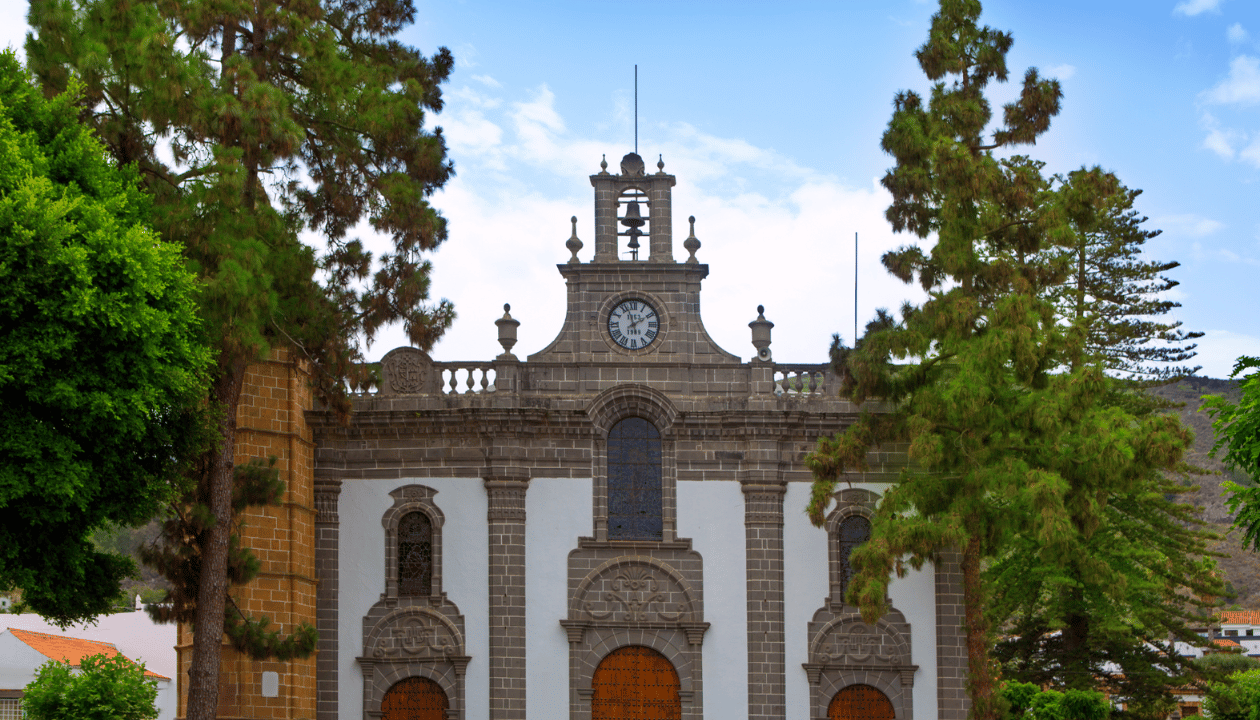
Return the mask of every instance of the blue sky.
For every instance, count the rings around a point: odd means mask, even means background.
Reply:
[[[445,44],[456,56],[456,70],[445,89],[446,109],[431,122],[444,128],[458,175],[434,200],[451,222],[451,238],[435,255],[434,294],[453,300],[461,318],[432,354],[439,360],[486,360],[499,352],[493,321],[508,301],[521,324],[517,356],[546,347],[564,320],[564,284],[554,265],[566,260],[571,215],[577,215],[584,260],[593,252],[593,203],[589,180],[604,153],[613,166],[633,145],[633,72],[639,65],[639,151],[653,165],[659,154],[679,182],[674,191],[675,255],[681,255],[687,215],[695,215],[700,260],[711,265],[701,304],[706,326],[721,346],[747,359],[752,353],[747,325],[761,303],[775,326],[773,352],[780,362],[823,362],[832,331],[851,339],[853,324],[853,234],[861,233],[859,320],[918,295],[882,270],[878,254],[915,239],[893,234],[882,216],[889,198],[877,183],[891,163],[878,147],[897,90],[928,87],[912,53],[924,41],[935,4],[913,0],[758,3],[746,2],[437,2],[421,1],[403,40],[429,53]],[[1188,329],[1204,331],[1198,360],[1207,376],[1224,377],[1239,354],[1260,355],[1260,321],[1255,302],[1260,263],[1260,4],[1254,0],[988,1],[981,21],[1015,36],[1007,63],[1016,82],[1030,65],[1062,80],[1064,109],[1040,144],[1026,150],[1056,173],[1096,164],[1115,172],[1128,187],[1144,189],[1137,208],[1164,234],[1147,244],[1152,259],[1180,261],[1177,316]],[[0,44],[21,42],[23,6],[0,18]],[[402,341],[400,333],[386,333],[367,353],[376,358]],[[1009,82],[990,93],[995,105],[1014,97],[1018,85]]]

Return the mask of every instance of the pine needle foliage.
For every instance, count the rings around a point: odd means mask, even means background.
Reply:
[[[882,497],[872,519],[872,539],[852,555],[855,574],[848,595],[869,623],[887,611],[890,577],[944,558],[957,558],[962,567],[969,697],[974,718],[997,720],[1007,709],[998,691],[987,564],[1022,544],[1032,549],[1029,558],[1060,573],[1074,561],[1098,579],[1106,577],[1105,559],[1081,553],[1104,543],[1126,511],[1111,500],[1165,489],[1160,471],[1178,471],[1191,436],[1174,417],[1152,413],[1137,417],[1107,400],[1114,392],[1101,361],[1089,353],[1088,326],[1065,321],[1049,291],[1069,279],[1068,252],[1080,227],[1095,227],[1120,186],[1113,176],[1093,168],[1064,183],[1044,175],[1042,162],[1012,152],[1015,146],[1033,144],[1060,110],[1060,84],[1028,69],[1018,99],[1006,105],[996,128],[985,92],[988,83],[1006,81],[1011,35],[978,25],[981,8],[977,0],[942,0],[917,59],[933,85],[928,100],[911,91],[898,93],[882,147],[897,160],[882,181],[893,197],[886,214],[895,231],[937,238],[930,250],[910,245],[884,255],[884,267],[904,282],[917,282],[929,296],[922,305],[902,307],[900,319],[881,313],[855,348],[833,347],[843,395],[858,402],[879,397],[891,412],[866,414],[838,436],[821,439],[806,461],[815,478],[808,514],[820,526],[843,473],[867,469],[867,452],[877,445],[907,447],[910,465]]]
[[[1175,261],[1151,261],[1144,256],[1144,244],[1162,231],[1143,227],[1147,220],[1132,206],[1142,191],[1118,185],[1110,189],[1101,208],[1074,223],[1071,243],[1060,251],[1071,268],[1067,282],[1049,289],[1063,319],[1084,324],[1088,328],[1085,355],[1102,361],[1111,375],[1141,386],[1172,383],[1195,373],[1201,368],[1180,364],[1194,359],[1196,345],[1191,342],[1204,334],[1181,330],[1182,322],[1161,319],[1181,304],[1162,296],[1180,283],[1163,275],[1181,265]],[[1059,183],[1096,182],[1084,168],[1056,178]]]
[[[247,366],[281,347],[311,367],[316,398],[343,418],[350,411],[348,388],[363,381],[360,346],[388,323],[401,323],[412,343],[428,350],[455,318],[450,302],[429,303],[430,253],[447,238],[447,225],[428,198],[454,174],[440,129],[426,130],[425,114],[442,110],[441,86],[453,68],[452,54],[443,47],[429,58],[395,38],[416,16],[411,0],[339,0],[220,2],[213,0],[32,0],[26,53],[46,92],[58,93],[73,80],[83,84],[82,117],[97,131],[115,160],[136,166],[154,200],[158,229],[165,238],[182,246],[186,262],[201,280],[199,307],[215,358],[207,404],[219,411],[218,443],[201,461],[177,513],[188,523],[167,534],[171,555],[191,541],[184,570],[197,570],[195,599],[189,594],[195,635],[189,678],[188,720],[210,720],[217,705],[220,644],[239,558],[231,540],[237,484],[244,476],[233,468],[237,409]],[[374,257],[352,232],[363,223],[392,241],[391,250]],[[319,250],[301,242],[303,230],[323,238]],[[249,641],[245,645],[269,652],[290,645]],[[313,638],[303,626],[295,634]]]

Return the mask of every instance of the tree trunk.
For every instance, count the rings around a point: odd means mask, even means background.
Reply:
[[[981,546],[979,536],[973,533],[964,550],[962,560],[965,628],[968,659],[968,690],[972,703],[971,717],[975,720],[1000,720],[1002,715],[997,704],[996,682],[990,662],[988,629],[984,614],[984,599],[981,581]]]
[[[201,552],[201,565],[193,631],[194,636],[188,688],[187,720],[214,720],[217,713],[225,605],[228,587],[227,566],[232,519],[231,502],[233,483],[236,412],[242,388],[246,364],[238,362],[229,364],[224,375],[214,384],[213,393],[224,414],[220,422],[221,443],[218,449],[212,450],[209,464],[209,508],[216,522],[206,533]]]

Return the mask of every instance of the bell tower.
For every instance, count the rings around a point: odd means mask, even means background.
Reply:
[[[675,177],[665,173],[663,158],[657,164],[658,172],[651,174],[646,173],[643,159],[633,151],[622,158],[620,176],[608,173],[606,160],[601,161],[601,172],[590,177],[595,193],[595,255],[592,262],[597,263],[617,262],[623,260],[618,237],[628,238],[625,252],[631,261],[640,260],[640,237],[647,237],[649,245],[648,261],[654,263],[673,263],[672,246],[672,210],[671,189],[676,183]],[[640,229],[645,225],[649,228],[646,234]]]
[[[644,365],[660,363],[703,363],[738,364],[741,359],[717,346],[704,328],[700,315],[700,289],[709,269],[694,256],[702,244],[695,236],[695,217],[690,218],[690,233],[683,245],[689,256],[681,262],[674,258],[672,236],[672,189],[677,179],[665,171],[663,158],[658,159],[656,173],[646,173],[642,157],[632,151],[621,159],[619,174],[609,173],[606,157],[600,163],[601,172],[590,176],[595,196],[595,252],[589,263],[577,256],[584,246],[578,236],[576,216],[566,246],[572,255],[566,263],[557,266],[567,285],[568,297],[566,321],[557,338],[546,348],[528,358],[529,362],[581,365]]]

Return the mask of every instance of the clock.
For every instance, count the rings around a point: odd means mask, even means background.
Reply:
[[[609,313],[608,330],[611,338],[620,347],[632,350],[646,348],[654,341],[659,332],[659,319],[655,310],[647,303],[638,299],[629,299],[616,304]]]

